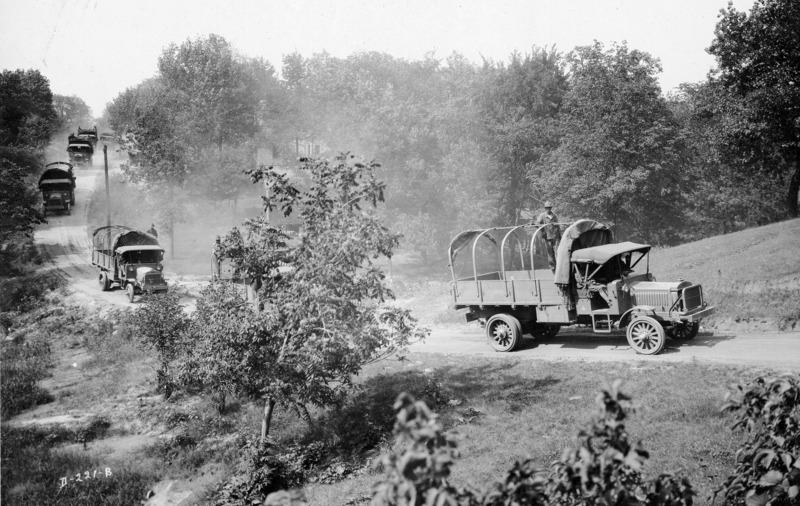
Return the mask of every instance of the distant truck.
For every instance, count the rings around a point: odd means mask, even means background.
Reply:
[[[449,247],[453,302],[456,309],[468,309],[466,320],[484,322],[488,342],[496,351],[507,352],[517,348],[524,334],[540,337],[553,337],[563,325],[589,325],[595,333],[606,334],[625,329],[629,345],[639,354],[653,355],[663,351],[666,336],[678,340],[692,339],[697,335],[701,320],[713,314],[716,310],[705,301],[702,286],[684,280],[657,282],[649,270],[649,245],[630,242],[615,243],[611,230],[601,223],[591,220],[580,220],[574,223],[556,224],[565,228],[558,247],[554,272],[549,268],[542,230],[547,226],[533,225],[465,231],[455,237]]]
[[[129,301],[134,302],[135,296],[145,293],[167,292],[168,286],[163,274],[163,267],[162,263],[164,252],[155,236],[120,225],[99,227],[93,234],[92,264],[99,269],[98,282],[102,291],[107,291],[114,287],[119,287],[126,291]]]
[[[43,215],[47,215],[48,212],[64,212],[69,215],[75,203],[74,188],[75,190],[75,178],[72,164],[65,162],[55,162],[46,165],[44,171],[39,180],[38,186],[42,194],[43,202]]]
[[[98,141],[98,134],[97,127],[95,126],[91,129],[84,129],[78,126],[78,132],[77,137],[81,139],[88,140],[92,145],[94,149]]]
[[[94,147],[90,140],[81,138],[71,134],[69,134],[67,152],[71,163],[75,166],[93,166],[93,161]]]

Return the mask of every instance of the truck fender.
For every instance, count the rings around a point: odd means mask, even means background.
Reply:
[[[615,328],[620,329],[626,327],[633,318],[637,316],[648,316],[658,321],[662,320],[656,316],[655,309],[653,306],[647,306],[643,305],[641,306],[635,306],[624,313],[615,324]]]

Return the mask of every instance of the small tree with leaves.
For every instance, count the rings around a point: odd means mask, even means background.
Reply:
[[[179,296],[171,293],[163,293],[144,297],[142,306],[135,311],[129,318],[130,325],[137,330],[142,339],[139,345],[146,350],[155,350],[158,355],[159,367],[157,371],[157,379],[158,389],[164,392],[166,398],[170,397],[174,387],[171,364],[179,355],[190,321],[179,302]]]
[[[304,417],[306,405],[328,406],[339,402],[352,384],[352,379],[366,363],[388,356],[412,341],[427,335],[408,311],[385,303],[394,296],[384,283],[384,274],[372,261],[381,256],[390,257],[399,239],[378,220],[376,208],[383,199],[384,185],[375,176],[376,163],[357,164],[350,155],[341,155],[332,160],[302,160],[298,172],[307,174],[307,190],[299,191],[285,175],[265,166],[249,172],[254,183],[264,182],[270,189],[270,199],[265,201],[265,208],[273,211],[279,209],[287,216],[294,215],[302,221],[302,231],[297,238],[290,238],[281,228],[272,226],[264,215],[245,223],[244,231],[233,229],[221,243],[218,254],[231,259],[237,275],[256,281],[260,286],[258,294],[261,308],[244,309],[244,297],[222,289],[209,290],[199,305],[199,317],[209,322],[230,322],[236,326],[229,332],[208,332],[203,335],[225,360],[237,364],[241,372],[233,375],[224,371],[207,376],[209,382],[228,381],[232,391],[262,399],[264,403],[261,436],[262,445],[268,436],[273,411],[276,405],[298,409]],[[194,367],[203,354],[193,353],[187,366]]]
[[[800,378],[796,374],[770,378],[758,378],[747,385],[739,385],[734,393],[729,395],[722,409],[735,413],[735,423],[732,429],[745,428],[750,436],[736,454],[736,467],[733,473],[714,494],[723,496],[726,504],[746,504],[750,506],[772,505],[777,506],[797,504],[800,499]]]

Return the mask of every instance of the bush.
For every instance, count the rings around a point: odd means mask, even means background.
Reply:
[[[746,385],[738,385],[736,392],[729,396],[722,410],[734,412],[736,421],[732,429],[742,428],[747,430],[749,437],[741,448],[737,451],[735,471],[714,494],[722,496],[727,503],[760,506],[768,504],[778,506],[796,505],[800,499],[800,378],[796,374],[772,378],[758,378]]]
[[[37,405],[52,401],[52,396],[39,386],[38,382],[46,376],[50,360],[50,346],[42,340],[33,340],[29,342],[6,341],[0,342],[0,350],[2,357],[0,368],[3,384],[0,390],[0,397],[2,401],[1,416],[4,420],[24,410]]]
[[[401,395],[394,406],[398,410],[395,433],[400,450],[385,456],[381,462],[387,477],[374,488],[373,505],[403,505],[436,504],[481,505],[527,504],[532,505],[560,504],[579,505],[691,505],[694,493],[687,479],[666,474],[647,482],[640,473],[648,454],[639,444],[630,444],[624,422],[632,408],[630,399],[619,391],[619,381],[602,391],[598,399],[603,412],[578,434],[579,446],[574,449],[567,449],[548,477],[530,460],[515,463],[503,481],[497,483],[484,495],[471,488],[457,488],[449,483],[450,470],[458,454],[455,441],[445,433],[436,416],[426,405],[405,394]]]

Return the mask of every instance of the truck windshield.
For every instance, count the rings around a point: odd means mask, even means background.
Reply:
[[[123,259],[126,263],[145,264],[152,264],[159,263],[163,257],[163,252],[155,250],[144,250],[142,251],[128,251],[123,254]]]

